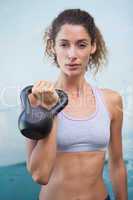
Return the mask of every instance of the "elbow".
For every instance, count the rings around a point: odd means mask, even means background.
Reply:
[[[33,181],[41,185],[47,185],[49,181],[49,178],[47,176],[41,175],[39,174],[41,173],[37,173],[37,172],[33,174],[32,173],[32,177]]]
[[[111,162],[109,164],[111,169],[112,168],[113,170],[113,168],[116,169],[120,170],[121,169],[126,169],[126,165],[124,160],[122,159],[118,160],[115,160],[117,161]]]
[[[27,165],[27,169],[29,173],[30,173],[33,180],[35,182],[41,185],[47,185],[49,181],[49,179],[48,172],[47,174],[45,169],[42,170],[38,169],[34,169]]]
[[[122,161],[114,163],[110,163],[110,177],[115,176],[113,175],[117,176],[115,175],[120,174],[122,176],[127,176],[127,171],[125,162],[122,160]]]

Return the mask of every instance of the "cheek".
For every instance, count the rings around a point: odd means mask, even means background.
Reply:
[[[63,65],[65,62],[64,55],[63,55],[59,53],[60,54],[56,54],[57,58],[57,60],[58,64]]]
[[[56,51],[57,60],[60,62],[62,62],[64,59],[65,55],[64,51],[61,50],[57,48]]]
[[[80,57],[84,63],[88,63],[89,59],[90,56],[88,52],[86,52],[82,54],[81,53]]]

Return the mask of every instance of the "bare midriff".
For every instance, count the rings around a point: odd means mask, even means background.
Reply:
[[[54,168],[50,177],[49,181],[47,185],[43,185],[41,189],[39,200],[93,200],[103,200],[106,198],[107,194],[107,190],[103,180],[103,175],[102,177],[103,171],[105,155],[105,152],[101,151],[96,151],[94,152],[68,152],[70,153],[62,152],[58,152]]]

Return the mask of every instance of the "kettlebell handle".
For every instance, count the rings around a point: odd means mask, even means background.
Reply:
[[[58,89],[55,89],[57,93],[59,96],[59,100],[56,105],[55,105],[51,108],[49,109],[41,107],[43,106],[38,106],[40,107],[46,111],[46,110],[51,112],[53,115],[57,115],[68,103],[68,97],[66,93],[62,90]],[[20,94],[21,101],[25,108],[26,113],[29,114],[31,110],[31,105],[29,101],[28,95],[31,93],[32,93],[32,89],[33,85],[28,85],[30,86],[25,87],[23,91],[22,89],[21,96]]]
[[[26,87],[22,90],[22,91],[20,95],[21,100],[22,104],[24,107],[26,113],[29,114],[31,110],[31,106],[28,96],[32,91],[32,89],[33,85],[31,85]]]

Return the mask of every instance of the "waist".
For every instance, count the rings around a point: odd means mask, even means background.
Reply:
[[[98,177],[100,178],[92,184],[91,184],[86,181],[82,179],[78,178],[78,181],[72,180],[74,178],[72,177],[70,181],[63,181],[59,183],[58,180],[56,183],[54,182],[46,186],[42,186],[40,196],[41,197],[43,197],[39,199],[43,199],[43,198],[51,195],[52,194],[51,198],[45,200],[53,199],[64,200],[71,199],[69,200],[76,199],[86,199],[90,200],[94,199],[99,200],[105,200],[106,196],[107,198],[108,193],[107,189],[105,185],[102,177]],[[56,187],[56,191],[55,189]]]

